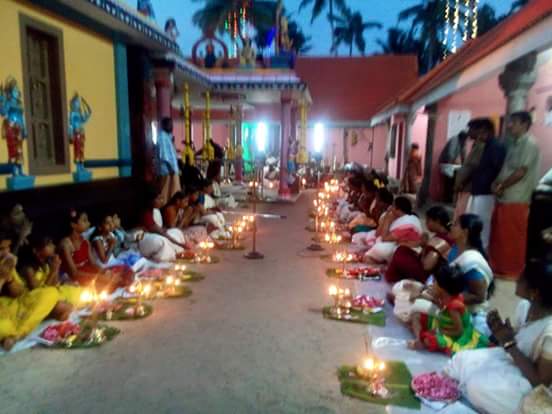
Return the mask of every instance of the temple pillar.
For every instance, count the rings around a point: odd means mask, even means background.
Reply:
[[[235,182],[243,182],[243,159],[242,136],[243,109],[242,105],[238,105],[236,109],[236,120],[235,127],[236,129],[235,134],[236,138],[235,149],[235,158],[234,162],[235,176]]]
[[[288,160],[289,142],[291,135],[291,121],[292,103],[291,98],[282,96],[281,103],[281,142],[280,165],[280,174],[279,195],[284,197],[289,196],[290,192],[288,185]]]
[[[294,106],[291,111],[291,139],[293,142],[297,141],[297,116],[298,108]]]
[[[154,71],[154,79],[156,91],[156,100],[157,118],[160,122],[165,117],[171,118],[171,106],[173,86],[171,69],[166,68],[156,68]]]
[[[528,98],[529,93],[532,87],[535,83],[537,79],[537,70],[536,68],[537,54],[532,52],[517,59],[507,65],[504,70],[499,76],[499,84],[504,94],[507,101],[506,112],[506,122],[511,114],[518,111],[527,110]]]

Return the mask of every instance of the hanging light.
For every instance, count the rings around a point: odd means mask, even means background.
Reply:
[[[260,153],[264,153],[266,149],[268,134],[268,127],[266,123],[267,122],[259,122],[256,129],[255,136],[256,143],[258,152]]]
[[[443,44],[444,48],[443,49],[443,59],[447,58],[448,50],[449,37],[450,25],[450,4],[449,0],[446,1],[445,9],[445,13],[444,17],[445,23],[444,33]]]
[[[472,19],[472,31],[471,35],[472,39],[476,38],[478,34],[478,16],[479,0],[473,0]]]
[[[324,146],[325,136],[325,126],[323,123],[319,122],[315,124],[314,131],[314,150],[315,152],[320,154],[322,151]]]
[[[470,0],[464,0],[464,30],[462,40],[463,38],[463,42],[467,41],[468,37],[468,33],[470,28],[470,22],[469,17],[470,19],[470,13],[471,9],[470,8]]]
[[[457,49],[457,36],[460,18],[460,0],[455,0],[455,6],[453,24],[452,39],[453,37],[452,47],[451,49],[452,53],[456,53]]]

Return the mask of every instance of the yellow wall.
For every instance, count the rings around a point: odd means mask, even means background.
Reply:
[[[76,91],[85,98],[92,108],[93,114],[86,126],[86,145],[85,154],[87,159],[118,159],[118,154],[115,85],[114,58],[113,44],[110,39],[105,38],[41,9],[19,0],[1,0],[0,23],[0,83],[12,75],[18,82],[19,86],[23,89],[22,60],[20,39],[19,14],[21,13],[54,27],[63,31],[63,36],[67,101],[67,110],[71,98]],[[36,186],[72,182],[72,174],[36,176]],[[118,177],[118,168],[92,168],[94,179]],[[7,163],[7,149],[4,140],[0,145],[0,163]],[[29,171],[27,163],[27,147],[25,144],[25,174]],[[5,189],[5,178],[0,176],[0,190]],[[73,154],[72,146],[69,151],[71,155],[71,170],[74,171],[75,167],[72,161]]]

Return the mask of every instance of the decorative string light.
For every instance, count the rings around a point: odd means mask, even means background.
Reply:
[[[459,24],[460,16],[460,0],[455,0],[454,20],[453,21],[453,41],[451,51],[452,49],[452,53],[456,53],[457,49],[457,36]]]
[[[478,16],[479,0],[473,0],[472,19],[472,29],[471,38],[474,39],[477,37],[478,33]]]
[[[464,30],[462,40],[463,38],[463,42],[467,41],[470,28],[470,19],[469,21],[470,15],[470,10],[471,12],[470,5],[470,0],[464,0]]]
[[[444,35],[443,42],[443,59],[447,58],[448,50],[449,39],[450,23],[450,4],[449,0],[446,1],[445,10],[445,17],[444,15],[445,21]]]

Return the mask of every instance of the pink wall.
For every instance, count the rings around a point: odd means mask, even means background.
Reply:
[[[532,129],[532,133],[536,140],[539,146],[541,155],[541,161],[540,165],[542,177],[552,166],[552,126],[545,125],[545,118],[547,106],[547,101],[552,95],[552,48],[539,56],[538,80],[530,92],[528,108],[535,107],[535,119]]]
[[[443,183],[438,159],[448,139],[448,124],[450,111],[460,111],[469,110],[471,113],[471,118],[482,117],[489,117],[495,119],[499,118],[505,112],[506,102],[498,83],[498,72],[497,74],[470,87],[446,98],[440,101],[437,106],[437,116],[436,120],[432,164],[430,192],[431,199],[440,200],[442,197]]]
[[[496,121],[497,125],[506,108],[506,100],[499,86],[497,74],[449,97],[444,99],[438,103],[438,111],[437,118],[431,182],[431,197],[437,200],[441,198],[442,192],[442,179],[438,162],[438,157],[447,141],[448,116],[451,110],[470,110],[472,118],[479,117],[489,117]],[[545,124],[546,105],[548,99],[552,94],[552,52],[550,51],[539,56],[538,78],[529,95],[527,109],[535,108],[535,121],[532,132],[539,146],[541,153],[540,175],[542,175],[552,167],[552,127]],[[417,138],[423,136],[422,132],[416,132]]]
[[[423,112],[423,108],[417,112],[416,117],[411,127],[412,129],[412,136],[411,134],[412,143],[417,143],[420,148],[420,154],[422,158],[422,172],[424,168],[426,150],[427,132],[428,120],[428,116]]]
[[[352,136],[350,132],[348,140],[348,150],[349,162],[355,162],[381,170],[384,170],[384,158],[386,146],[387,133],[385,126],[379,126],[373,129],[371,128],[355,128],[349,130],[356,132],[358,139],[356,145],[352,145]],[[324,152],[324,160],[328,163],[333,161],[333,157],[336,156],[337,167],[341,166],[344,162],[343,141],[343,128],[330,127],[326,129]],[[307,147],[309,151],[313,151],[314,145],[314,128],[309,128],[307,135]],[[373,157],[370,151],[370,143],[373,137],[374,143],[374,152]]]

